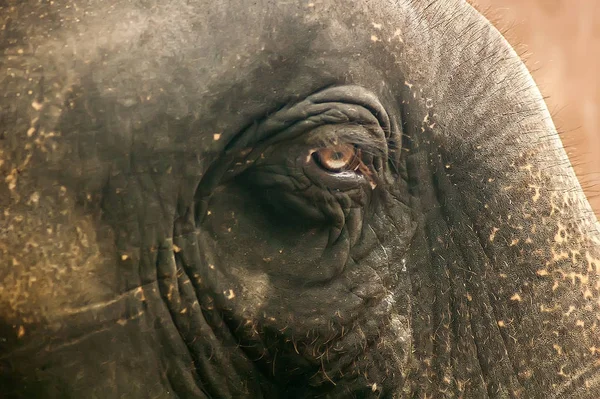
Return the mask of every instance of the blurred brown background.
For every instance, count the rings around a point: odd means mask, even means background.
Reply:
[[[600,0],[470,0],[505,36],[526,62],[544,96],[576,172],[583,187],[596,213],[600,218]]]

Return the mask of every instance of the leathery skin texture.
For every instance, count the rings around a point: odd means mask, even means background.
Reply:
[[[598,398],[600,347],[598,328],[600,245],[597,222],[578,183],[539,91],[518,56],[491,24],[465,2],[456,0],[303,1],[51,1],[12,1],[1,3],[0,113],[0,385],[6,398],[155,398],[318,397],[461,398]]]

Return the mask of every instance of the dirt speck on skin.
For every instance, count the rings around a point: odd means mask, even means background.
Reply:
[[[600,216],[600,78],[600,66],[600,1],[546,0],[469,0],[481,12],[488,17],[505,36],[525,61],[546,100],[548,106],[579,179],[597,216]]]

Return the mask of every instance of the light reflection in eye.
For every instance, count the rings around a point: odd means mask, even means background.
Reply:
[[[359,153],[353,145],[347,144],[340,144],[329,147],[322,148],[314,152],[313,156],[316,162],[324,169],[331,172],[339,172],[343,171],[354,170],[359,166],[360,162]]]

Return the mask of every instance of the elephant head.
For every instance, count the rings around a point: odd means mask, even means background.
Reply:
[[[463,0],[291,1],[55,0],[9,2],[1,6],[0,243],[0,385],[7,397],[420,397],[424,398],[591,397],[600,396],[599,241],[597,222],[580,188],[539,91],[518,56],[491,24]]]

